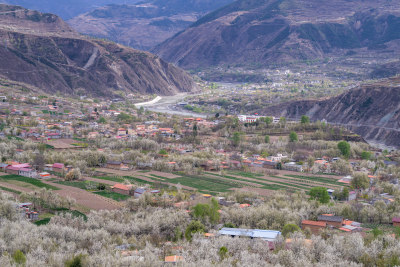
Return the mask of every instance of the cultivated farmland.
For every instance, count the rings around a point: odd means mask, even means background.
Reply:
[[[179,186],[185,189],[192,190],[196,190],[202,193],[206,193],[214,195],[221,192],[226,192],[231,190],[240,189],[248,191],[262,192],[266,192],[277,190],[285,190],[291,192],[299,190],[309,191],[312,187],[321,186],[333,189],[339,189],[345,185],[338,182],[339,177],[332,176],[330,177],[307,174],[302,174],[290,173],[282,171],[278,171],[273,175],[269,175],[239,171],[217,172],[206,172],[200,175],[186,175],[182,173],[174,173],[173,176],[169,173],[157,172],[157,175],[153,172],[128,172],[116,171],[120,174],[126,174],[121,176],[111,176],[112,170],[108,170],[108,176],[101,176],[95,178],[118,182],[122,182],[126,180],[136,184],[148,184],[154,187],[164,186]],[[135,176],[127,176],[128,173]]]

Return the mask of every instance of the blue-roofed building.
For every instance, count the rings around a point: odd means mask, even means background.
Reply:
[[[275,241],[281,235],[281,231],[270,230],[250,229],[230,228],[222,228],[219,232],[220,235],[226,235],[234,237],[238,236],[240,237],[259,238],[266,241]]]
[[[140,198],[140,196],[142,196],[146,191],[146,189],[141,187],[137,188],[136,188],[134,192],[134,198]]]

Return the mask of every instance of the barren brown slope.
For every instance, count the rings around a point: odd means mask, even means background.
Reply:
[[[383,52],[396,54],[399,50],[400,36],[400,19],[399,15],[400,1],[372,0],[262,0],[239,0],[203,17],[186,30],[161,44],[153,51],[164,59],[185,68],[193,68],[225,64],[269,64],[344,55],[350,50],[367,49],[378,58],[378,54]]]
[[[101,96],[113,96],[117,91],[165,95],[171,95],[181,92],[188,92],[196,89],[195,83],[187,73],[149,53],[136,50],[113,43],[104,41],[85,38],[74,31],[64,22],[55,15],[40,13],[13,6],[0,5],[0,37],[2,41],[0,48],[0,77],[32,85],[50,93],[60,92],[66,94],[81,94]]]
[[[303,115],[308,115],[314,120],[321,120],[325,119],[329,122],[349,127],[354,131],[364,137],[367,141],[400,148],[400,77],[382,81],[369,85],[365,85],[351,90],[336,97],[321,101],[311,100],[289,102],[281,105],[267,108],[263,111],[267,114],[278,116],[284,116],[290,118],[299,118]]]
[[[93,36],[104,38],[138,49],[149,50],[179,32],[187,28],[198,19],[207,13],[234,1],[232,0],[144,0],[136,4],[124,5],[113,4],[102,7],[96,9],[68,20],[68,23],[79,32]]]

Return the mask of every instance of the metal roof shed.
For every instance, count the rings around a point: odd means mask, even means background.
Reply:
[[[268,230],[250,229],[230,228],[222,228],[219,232],[220,235],[238,236],[254,238],[258,238],[262,239],[266,241],[275,241],[281,234],[281,232],[273,230]]]

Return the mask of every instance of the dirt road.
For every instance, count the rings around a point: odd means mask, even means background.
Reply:
[[[72,187],[59,184],[45,181],[43,181],[44,183],[58,187],[60,190],[53,191],[63,197],[70,197],[76,200],[77,204],[87,207],[94,210],[110,210],[122,208],[125,205],[111,199],[100,196],[75,187]]]

